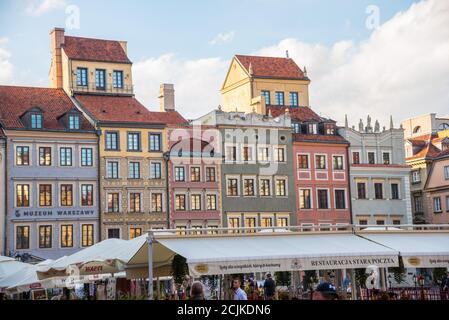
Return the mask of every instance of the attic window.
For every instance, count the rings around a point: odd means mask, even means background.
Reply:
[[[421,132],[421,126],[417,126],[413,129],[413,133],[417,133]]]
[[[34,129],[42,129],[43,125],[43,118],[42,114],[31,114],[31,128]]]
[[[69,118],[69,129],[74,130],[79,130],[80,128],[80,123],[79,116],[77,115],[70,115]]]

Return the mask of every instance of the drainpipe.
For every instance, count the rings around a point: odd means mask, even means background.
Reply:
[[[5,189],[4,196],[5,196],[4,203],[5,207],[4,208],[5,212],[4,229],[4,236],[3,234],[4,240],[4,254],[6,257],[7,253],[7,240],[8,228],[7,230],[8,224],[8,195],[9,193],[7,189],[8,185],[9,177],[8,172],[10,171],[7,169],[8,163],[8,143],[7,145],[8,136],[5,135],[4,146],[4,156],[3,154],[4,160],[5,177],[4,186],[4,191]]]
[[[346,151],[346,155],[347,155],[346,159],[348,176],[348,187],[349,203],[350,219],[350,223],[353,224],[354,224],[353,217],[352,199],[351,182],[350,162],[349,158],[350,156],[349,147],[350,147],[348,144]]]
[[[98,136],[97,143],[97,174],[98,176],[97,180],[98,204],[97,206],[98,210],[98,233],[99,235],[98,240],[101,241],[102,239],[102,212],[101,199],[102,195],[101,190],[101,180],[100,151],[100,138],[102,134],[102,130],[98,129],[96,131],[97,138]]]
[[[169,181],[169,164],[170,156],[169,151],[163,154],[163,156],[165,163],[165,169],[166,189],[166,212],[167,224],[167,228],[170,229],[170,208]]]

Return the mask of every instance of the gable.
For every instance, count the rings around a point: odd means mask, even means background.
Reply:
[[[233,85],[234,84],[246,79],[250,79],[248,74],[241,64],[239,63],[235,57],[234,56],[231,63],[229,68],[224,82],[222,88],[222,90]]]

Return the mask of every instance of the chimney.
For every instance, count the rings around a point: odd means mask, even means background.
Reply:
[[[63,47],[65,41],[64,34],[65,30],[62,28],[55,28],[50,32],[51,42],[51,52],[52,56],[50,74],[49,73],[50,81],[50,87],[55,88],[63,88],[62,60],[61,48]]]
[[[161,112],[168,111],[174,111],[175,109],[175,97],[174,92],[175,92],[173,84],[161,84],[160,87],[160,93],[159,97],[160,101],[160,110]]]
[[[127,55],[127,41],[118,41],[123,49],[126,55]]]

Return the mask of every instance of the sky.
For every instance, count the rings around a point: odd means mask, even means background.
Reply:
[[[430,112],[449,115],[449,0],[414,1],[408,0],[330,0],[326,1],[298,0],[205,0],[175,1],[61,0],[0,0],[0,84],[15,85],[48,86],[48,75],[51,57],[49,31],[54,27],[64,27],[69,35],[128,41],[128,54],[133,63],[133,77],[136,96],[151,110],[158,110],[158,92],[160,83],[174,83],[176,92],[176,108],[188,118],[195,118],[210,111],[221,103],[220,90],[230,62],[234,54],[250,54],[276,56],[285,56],[286,49],[301,68],[305,66],[312,81],[309,90],[311,107],[322,116],[333,118],[341,123],[347,113],[350,124],[357,125],[359,118],[365,119],[368,114],[381,121],[381,125],[389,126],[389,116],[393,115],[397,126],[403,119]]]

